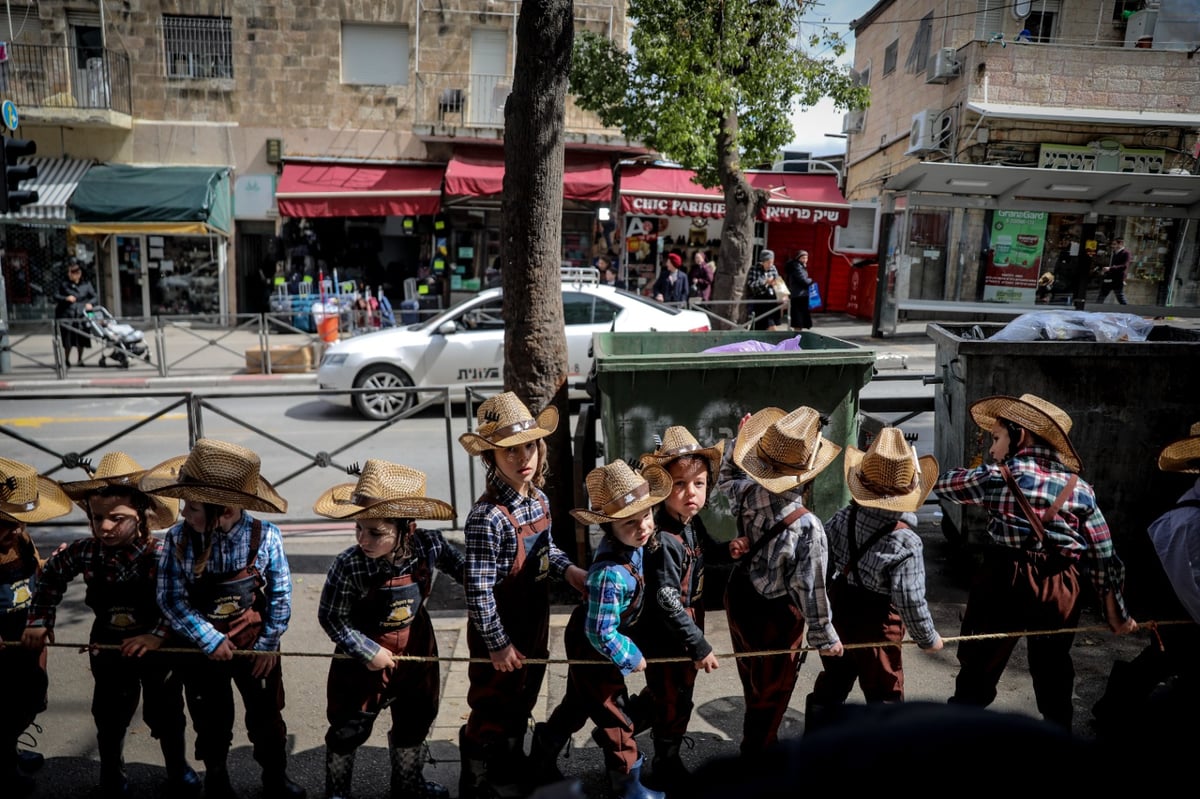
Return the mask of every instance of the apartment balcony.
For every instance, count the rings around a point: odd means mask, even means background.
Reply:
[[[8,59],[0,64],[0,95],[16,104],[23,122],[41,125],[62,125],[130,130],[132,126],[130,67],[128,55],[107,48],[84,49],[71,46],[62,46],[9,43],[7,49]]]

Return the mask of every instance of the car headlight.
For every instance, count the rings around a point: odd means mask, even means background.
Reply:
[[[343,365],[348,357],[348,353],[337,353],[335,354],[325,354],[322,359],[321,366],[324,367],[328,366],[330,367]]]

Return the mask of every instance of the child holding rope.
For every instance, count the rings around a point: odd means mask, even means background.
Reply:
[[[1082,464],[1068,437],[1073,421],[1062,409],[1034,394],[994,396],[976,401],[969,410],[976,423],[992,435],[991,463],[946,471],[934,485],[940,500],[986,508],[991,545],[971,588],[961,630],[963,636],[1024,630],[1056,630],[1076,627],[1080,614],[1080,560],[1086,558],[1087,569],[1111,630],[1120,635],[1136,631],[1137,625],[1126,610],[1123,596],[1124,566],[1114,552],[1111,534],[1090,485],[1077,476]],[[1071,657],[1072,633],[1028,637],[1029,667],[1038,709],[1045,719],[1071,730],[1074,669]],[[957,654],[961,667],[950,702],[987,707],[995,698],[997,685],[1018,638],[960,641]]]
[[[558,427],[558,410],[551,405],[535,417],[513,392],[503,392],[484,401],[478,408],[476,431],[462,434],[458,441],[470,455],[481,457],[486,473],[486,488],[469,513],[464,526],[466,549],[466,597],[469,618],[468,642],[471,658],[486,659],[491,663],[471,663],[468,670],[470,716],[460,732],[462,766],[459,795],[463,799],[498,792],[505,796],[520,792],[529,775],[524,772],[524,734],[546,671],[545,664],[525,664],[525,658],[548,658],[549,610],[548,578],[563,580],[582,593],[586,574],[556,546],[551,535],[549,503],[541,488],[547,472],[545,439]]]
[[[177,515],[176,503],[145,495],[135,487],[145,470],[124,452],[107,452],[88,480],[62,483],[63,491],[86,511],[93,535],[59,549],[45,563],[22,643],[40,652],[53,637],[57,610],[72,579],[81,574],[87,587],[85,601],[95,614],[89,641],[107,648],[89,650],[89,661],[95,684],[91,709],[96,726],[101,790],[105,797],[129,797],[130,788],[124,768],[123,753],[127,730],[139,703],[152,736],[159,740],[167,772],[167,791],[176,796],[200,796],[203,784],[186,759],[182,684],[171,656],[157,654],[171,632],[156,603],[156,574],[162,543],[150,531],[169,528]]]
[[[337,658],[331,661],[327,683],[326,798],[350,797],[356,750],[368,740],[379,713],[390,708],[392,725],[389,734],[392,795],[432,799],[449,796],[446,788],[423,777],[423,744],[438,713],[440,694],[438,650],[431,619],[424,603],[432,587],[435,569],[462,584],[464,577],[464,556],[447,542],[440,531],[417,527],[416,519],[453,520],[456,514],[448,503],[425,496],[426,474],[415,469],[381,460],[367,460],[356,483],[337,485],[320,496],[312,509],[319,515],[338,520],[353,520],[357,544],[338,555],[329,570],[321,596],[318,616],[321,626],[337,646]],[[431,661],[395,661],[394,655],[425,656]]]

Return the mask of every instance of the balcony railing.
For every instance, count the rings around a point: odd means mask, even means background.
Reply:
[[[0,95],[12,101],[21,109],[69,109],[113,111],[127,115],[132,115],[129,59],[126,54],[108,49],[14,43],[8,43],[8,60],[0,64]]]
[[[513,76],[454,73],[437,73],[423,72],[417,75],[414,124],[461,128],[485,128],[502,129],[504,125],[504,106],[512,87]],[[604,127],[595,114],[577,108],[573,95],[567,95],[565,111],[565,127],[568,132],[592,133],[619,136],[620,130]]]

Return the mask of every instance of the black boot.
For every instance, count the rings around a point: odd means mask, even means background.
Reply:
[[[183,730],[173,733],[167,733],[160,741],[160,747],[163,754],[164,764],[167,774],[166,792],[175,799],[182,799],[201,796],[204,792],[204,786],[198,774],[187,762]]]
[[[652,787],[670,794],[684,789],[687,784],[690,774],[683,762],[680,753],[683,737],[656,737],[654,739],[654,753],[651,772],[645,782]]]
[[[540,721],[534,727],[528,761],[533,782],[535,786],[549,785],[563,780],[564,776],[557,765],[557,759],[568,742],[569,737],[556,732],[546,723]]]
[[[449,795],[447,788],[439,783],[424,778],[423,771],[425,756],[425,747],[421,745],[410,747],[399,747],[392,745],[390,749],[391,775],[391,799],[448,799]]]
[[[665,793],[649,789],[641,782],[641,773],[644,760],[640,757],[628,774],[620,770],[609,769],[608,773],[612,799],[665,799]]]
[[[467,742],[465,736],[465,725],[459,729],[459,742],[461,767],[459,785],[459,799],[483,799],[489,795],[486,784],[487,769],[482,750]]]
[[[44,764],[45,760],[44,756],[40,753],[35,751],[18,749],[16,753],[18,767],[24,774],[32,774],[41,769]]]
[[[100,759],[100,784],[102,795],[105,799],[123,799],[130,795],[130,788],[124,768],[123,756],[124,734],[110,733],[99,733],[97,737],[98,751]]]
[[[238,799],[237,794],[233,788],[230,780],[225,758],[224,757],[217,759],[205,760],[205,767],[204,790],[206,799]]]
[[[15,744],[0,749],[0,793],[7,797],[21,797],[31,794],[35,790],[36,784],[33,778],[22,772],[18,766],[18,759]]]
[[[356,751],[345,754],[335,753],[326,748],[325,769],[325,799],[349,799],[351,792],[353,773]]]
[[[285,768],[279,767],[263,771],[263,793],[264,799],[304,799],[307,795],[306,789],[289,778]]]

